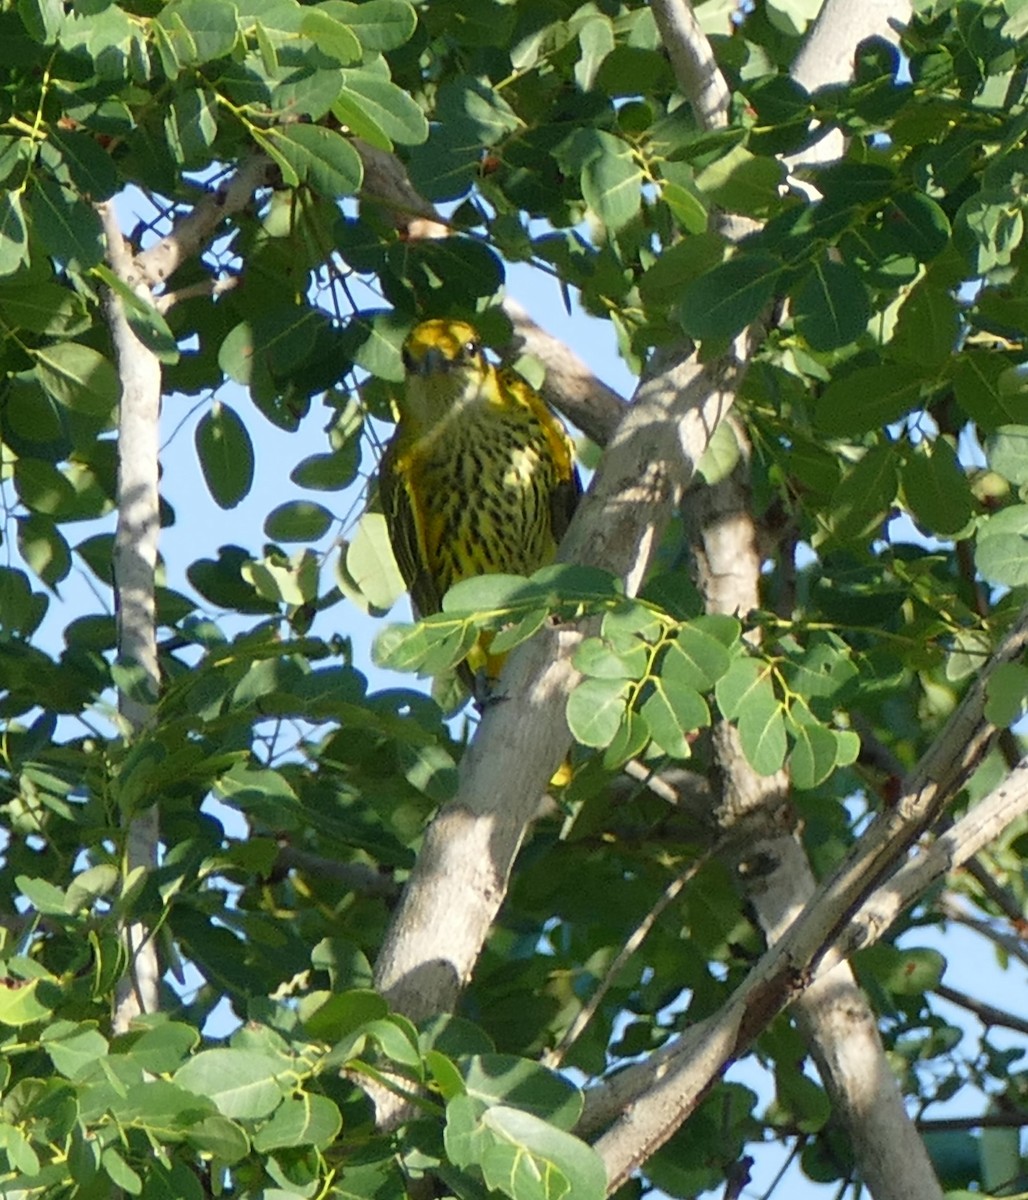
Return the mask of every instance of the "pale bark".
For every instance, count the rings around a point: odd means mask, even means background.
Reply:
[[[791,77],[809,91],[848,80],[852,77],[856,47],[864,39],[874,36],[881,37],[897,45],[899,32],[910,20],[912,8],[909,0],[826,0],[809,32],[790,72]],[[845,141],[842,131],[832,127],[810,145],[787,160],[790,171],[834,161],[844,153]]]
[[[159,359],[137,338],[128,323],[120,296],[109,290],[105,303],[121,387],[118,427],[118,512],[113,556],[118,658],[122,665],[142,669],[141,686],[151,694],[150,702],[120,690],[118,707],[130,737],[142,733],[150,723],[159,687],[155,617],[155,576],[159,527],[158,434],[162,374]],[[126,1030],[135,1016],[157,1010],[160,971],[155,947],[144,924],[132,921],[122,931],[128,957],[128,970],[116,989],[113,1026],[117,1033]],[[158,814],[155,807],[130,817],[124,850],[123,881],[127,887],[136,872],[156,866],[159,840]],[[118,278],[147,302],[153,302],[150,288],[139,280],[112,205],[99,206],[105,232],[108,262]]]
[[[252,203],[256,192],[274,181],[278,169],[261,153],[254,153],[216,189],[205,191],[191,211],[176,222],[168,235],[134,256],[132,270],[135,278],[152,291],[168,280],[183,263],[200,254],[215,236],[227,218],[242,210]]]
[[[689,103],[698,128],[708,130],[727,126],[731,96],[727,84],[716,63],[710,43],[702,31],[688,0],[651,0],[651,10],[672,65],[679,88]]]
[[[129,737],[141,734],[151,722],[160,684],[155,625],[155,578],[159,530],[159,423],[162,377],[160,361],[131,330],[121,298],[111,289],[105,295],[105,309],[121,385],[117,445],[118,467],[117,498],[118,514],[113,555],[118,657],[121,664],[141,669],[138,693],[119,692],[119,710]],[[252,203],[256,190],[273,180],[273,166],[262,155],[254,155],[218,189],[206,193],[188,214],[176,222],[169,235],[135,255],[121,233],[113,203],[97,204],[105,235],[107,260],[115,276],[145,302],[166,311],[174,300],[171,296],[155,297],[155,293],[183,262],[200,253],[218,232],[227,217]],[[157,1010],[160,970],[152,935],[141,923],[130,923],[122,930],[130,968],[116,990],[113,1024],[116,1031],[124,1031],[136,1015]],[[159,815],[156,806],[131,817],[126,833],[123,868],[125,887],[141,872],[155,867],[159,848]],[[230,281],[211,282],[211,294],[232,286]]]
[[[876,1200],[941,1200],[941,1192],[922,1141],[904,1107],[902,1095],[888,1063],[875,1018],[847,963],[843,963],[798,996],[791,1008],[817,1065],[836,1113],[847,1131],[859,1175]],[[788,803],[789,781],[784,770],[766,778],[757,774],[743,754],[735,727],[723,721],[714,732],[713,749],[724,792],[717,810],[718,823],[736,845],[734,857],[738,882],[751,902],[770,945],[778,941],[815,890],[816,882],[800,843],[794,815]],[[748,472],[748,446],[735,473],[715,486],[696,490],[687,497],[687,511],[694,527],[694,552],[698,583],[708,611],[744,615],[760,607],[761,560],[750,495],[742,479]]]

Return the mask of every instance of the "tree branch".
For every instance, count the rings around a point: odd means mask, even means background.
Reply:
[[[618,393],[604,384],[564,342],[543,330],[518,302],[507,296],[503,303],[504,310],[512,322],[516,341],[522,351],[538,359],[545,367],[545,378],[541,390],[545,399],[601,447],[609,442],[625,412],[626,402]]]
[[[587,1135],[614,1124],[595,1144],[608,1166],[612,1191],[648,1156],[655,1151],[696,1107],[717,1077],[785,1005],[815,978],[823,976],[857,949],[878,940],[900,913],[951,870],[975,854],[1011,822],[1028,813],[1028,759],[924,852],[900,867],[888,884],[877,889],[862,906],[849,892],[852,876],[843,868],[824,881],[779,942],[769,949],[719,1012],[691,1027],[680,1039],[654,1053],[646,1063],[629,1067],[587,1094],[586,1105],[577,1133]],[[632,1158],[614,1155],[615,1148],[638,1147]],[[848,908],[853,913],[845,923],[837,915]],[[920,785],[921,767],[914,772],[912,783]]]
[[[1028,1019],[1023,1018],[973,997],[953,987],[940,983],[934,990],[938,996],[974,1014],[987,1028],[997,1026],[1011,1029],[1028,1036]]]
[[[958,923],[975,932],[992,943],[1006,954],[1028,966],[1028,949],[1020,938],[998,929],[988,920],[976,917],[957,904],[952,896],[943,896],[936,906],[947,919]]]
[[[110,289],[104,299],[122,389],[118,426],[118,514],[113,555],[118,657],[121,665],[141,670],[140,690],[149,692],[155,701],[159,688],[155,617],[155,575],[159,526],[158,460],[161,366],[155,355],[138,340],[128,324],[120,297]],[[144,925],[133,922],[123,929],[130,967],[117,988],[113,1021],[115,1031],[125,1031],[135,1016],[158,1008],[159,967],[155,948]],[[122,879],[126,887],[135,871],[156,866],[159,837],[158,810],[154,807],[131,817],[128,825]],[[105,233],[108,261],[115,274],[150,304],[152,291],[139,280],[111,203],[97,205]],[[119,711],[133,734],[139,734],[152,720],[153,704],[119,688]]]
[[[200,254],[213,238],[227,217],[240,211],[250,204],[258,190],[274,183],[277,177],[277,169],[269,158],[259,153],[255,153],[242,162],[237,171],[213,191],[207,191],[189,213],[176,222],[169,233],[152,246],[136,255],[133,264],[133,277],[151,290],[169,279],[184,262]]]
[[[679,88],[690,104],[697,126],[703,130],[724,128],[728,125],[731,94],[714,56],[710,43],[700,28],[689,0],[651,0],[651,10],[672,65]]]
[[[909,1117],[878,1033],[876,1019],[845,961],[799,994],[791,1007],[838,1114],[849,1135],[859,1176],[878,1200],[941,1200],[942,1195],[923,1143]],[[770,777],[759,776],[745,758],[736,727],[723,720],[715,729],[712,748],[725,792],[715,810],[722,830],[734,844],[735,874],[772,946],[815,891],[816,881],[795,829],[796,816],[787,801],[790,783],[784,770]],[[694,489],[687,498],[687,516],[692,528],[697,581],[708,611],[744,615],[760,606],[761,557],[751,498],[743,476],[748,474],[748,444],[736,472],[715,485]],[[607,1145],[621,1157],[631,1157],[629,1147]],[[763,864],[760,871],[742,869],[750,861]]]

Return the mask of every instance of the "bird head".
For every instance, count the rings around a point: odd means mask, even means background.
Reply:
[[[469,323],[460,320],[434,319],[420,323],[411,331],[403,347],[403,361],[407,372],[403,398],[399,402],[401,419],[409,419],[422,428],[431,427],[463,406],[478,399],[493,370],[484,355],[479,334]]]

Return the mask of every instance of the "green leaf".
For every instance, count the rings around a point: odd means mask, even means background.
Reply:
[[[697,691],[674,680],[659,678],[653,681],[653,691],[644,703],[641,710],[649,728],[652,739],[664,752],[674,758],[685,759],[690,757],[692,751],[686,734],[710,724],[710,714],[706,701]]]
[[[922,391],[928,382],[921,367],[913,362],[878,364],[858,369],[830,382],[816,403],[815,418],[818,427],[830,436],[847,437],[878,429],[898,420],[921,404]]]
[[[896,453],[894,447],[886,441],[870,448],[840,483],[834,494],[830,516],[832,532],[840,541],[861,541],[875,534],[895,500],[898,482]]]
[[[945,438],[937,438],[932,444],[921,443],[901,468],[900,477],[903,494],[912,513],[922,529],[943,537],[958,535],[967,527],[974,514],[974,501],[965,471],[960,465],[956,451]]]
[[[740,713],[738,724],[740,743],[749,763],[758,774],[768,776],[781,769],[785,759],[787,744],[785,724],[780,706],[765,696],[753,696]],[[769,682],[766,690],[771,691]]]
[[[1000,425],[988,438],[985,446],[986,456],[990,467],[1018,487],[1028,485],[1028,425]]]
[[[17,517],[17,538],[19,549],[27,565],[42,582],[53,588],[67,577],[71,569],[71,553],[67,541],[56,526],[52,518],[40,513],[31,513]]]
[[[212,1100],[222,1115],[230,1118],[257,1119],[269,1115],[283,1100],[283,1088],[278,1081],[280,1075],[284,1080],[288,1073],[288,1063],[279,1058],[252,1051],[220,1048],[202,1051],[183,1065],[172,1077],[172,1081],[180,1087]]]
[[[422,144],[428,137],[429,126],[422,110],[411,97],[390,80],[368,71],[348,70],[344,74],[344,85],[332,106],[333,114],[357,135],[364,137],[383,149],[391,149],[393,141],[405,145]]]
[[[360,158],[347,139],[335,131],[318,125],[295,124],[277,128],[267,135],[267,142],[295,173],[296,181],[307,183],[328,200],[355,194],[359,190],[363,176],[363,169]]]
[[[883,227],[893,245],[904,253],[911,253],[921,262],[929,262],[939,254],[949,245],[951,230],[948,218],[939,204],[924,194],[912,192],[898,195],[886,204],[883,213]]]
[[[719,709],[724,717],[730,720],[738,716],[748,697],[754,690],[760,688],[767,676],[767,667],[757,659],[750,657],[739,657],[732,661],[727,672],[715,684],[715,693]]]
[[[21,194],[17,192],[7,192],[0,195],[0,276],[12,274],[29,261],[29,255],[27,232],[22,211]]]
[[[756,319],[772,299],[783,268],[779,261],[766,254],[741,252],[686,284],[677,311],[678,319],[686,333],[697,338],[732,338]]]
[[[541,591],[521,575],[495,573],[472,577],[454,584],[443,598],[442,606],[443,612],[449,615],[474,615],[503,614],[527,602],[538,603]]]
[[[217,106],[212,93],[206,89],[195,88],[176,92],[165,113],[165,128],[168,147],[177,160],[185,167],[202,167],[209,162],[211,149],[217,136]]]
[[[698,190],[713,204],[726,210],[760,218],[765,216],[779,204],[779,191],[784,180],[785,169],[774,157],[754,155],[743,146],[737,145],[696,174],[695,184]]]
[[[488,1105],[506,1103],[533,1114],[564,1130],[572,1130],[582,1112],[583,1096],[579,1089],[563,1077],[534,1062],[513,1055],[492,1053],[472,1055],[462,1063],[466,1094]]]
[[[628,144],[611,134],[601,131],[595,131],[597,150],[582,167],[581,182],[583,198],[604,226],[615,234],[637,215],[641,205],[643,175]]]
[[[19,875],[14,879],[19,891],[40,914],[47,915],[67,915],[68,911],[66,894],[59,888],[45,879]]]
[[[64,16],[63,6],[55,0],[22,0],[16,6],[26,29],[34,40],[44,45],[51,45],[56,41],[60,32]]]
[[[859,273],[850,265],[828,259],[815,263],[798,289],[793,292],[793,314],[797,330],[814,350],[825,351],[837,349],[857,340],[865,331],[871,316],[870,297]]]
[[[74,342],[63,342],[35,349],[32,353],[35,360],[35,376],[46,391],[58,401],[69,408],[92,416],[107,417],[117,402],[121,390],[115,369],[107,359],[91,347]]]
[[[97,202],[109,199],[119,188],[118,173],[111,155],[89,134],[75,130],[67,130],[58,126],[50,132],[50,143],[60,150],[63,163],[79,193],[86,199]]]
[[[1004,356],[987,351],[965,349],[953,358],[950,368],[957,402],[968,416],[987,431],[1008,423],[1018,423],[1023,420],[1028,392],[1028,383],[1019,367],[1011,367]]]
[[[160,9],[156,22],[164,33],[178,62],[185,65],[200,65],[222,57],[231,52],[239,35],[237,11],[231,0],[172,0]]]
[[[650,732],[646,718],[641,711],[633,708],[626,708],[614,736],[606,746],[601,757],[602,767],[608,771],[614,771],[642,753],[651,739]]]
[[[34,979],[29,981],[17,980],[11,981],[10,985],[0,990],[0,1026],[18,1027],[43,1021],[51,1016],[53,1006],[44,1002],[38,994],[42,980]],[[58,995],[51,989],[55,1001]]]
[[[708,626],[713,623],[716,628],[719,617],[699,617],[683,625],[675,640],[667,648],[661,661],[660,674],[668,680],[697,692],[708,691],[729,668],[730,656],[723,641],[714,635]],[[726,618],[731,623],[734,618]]]
[[[92,205],[72,196],[56,180],[37,174],[28,198],[28,205],[34,233],[38,236],[46,253],[60,262],[73,263],[82,271],[95,266],[103,260],[103,242],[99,217]]]
[[[388,1013],[388,1006],[378,994],[370,989],[353,988],[339,993],[312,993],[301,1002],[299,1013],[304,1027],[310,1036],[322,1041],[337,1043],[349,1040],[369,1023],[384,1018]]]
[[[270,101],[273,110],[296,116],[311,123],[319,122],[330,109],[342,86],[343,68],[333,64],[329,67],[306,65],[298,69],[286,72],[282,80],[272,90]],[[277,139],[265,139],[261,142],[266,148],[277,143]],[[326,132],[334,132],[316,124],[307,124],[305,128],[319,128]]]
[[[353,539],[337,559],[337,578],[341,588],[348,597],[366,610],[378,615],[386,613],[406,591],[406,585],[396,563],[390,543],[384,516],[380,513],[367,512],[361,517]]]
[[[143,1187],[143,1181],[137,1172],[127,1163],[114,1145],[109,1145],[101,1151],[101,1164],[115,1186],[133,1195],[141,1194]]]
[[[353,352],[354,362],[370,373],[390,382],[402,382],[405,376],[401,351],[403,342],[410,330],[410,321],[390,310],[385,312],[365,313],[350,326],[362,339]]]
[[[574,69],[575,79],[580,89],[585,93],[593,89],[597,72],[603,61],[615,46],[614,30],[611,20],[602,14],[596,14],[586,19],[579,27],[577,33],[580,50],[580,55]]]
[[[817,721],[803,702],[799,701],[793,704],[789,712],[787,724],[794,743],[788,759],[791,781],[795,787],[802,789],[813,789],[830,777],[836,766],[838,745],[834,732]]]
[[[306,1094],[286,1099],[274,1113],[271,1119],[256,1132],[253,1138],[254,1149],[261,1153],[280,1149],[303,1146],[329,1147],[338,1135],[342,1126],[342,1118],[337,1106],[326,1096]]]
[[[348,441],[340,450],[329,453],[311,455],[302,460],[290,473],[291,481],[302,487],[320,491],[338,491],[352,483],[359,469],[360,457],[360,446],[357,440]]]
[[[766,665],[753,658],[736,658],[716,684],[715,691],[719,707],[726,718],[736,720],[743,750],[752,767],[761,775],[769,775],[780,769],[784,762],[787,744],[784,718]]]
[[[988,720],[1001,729],[1007,728],[1023,716],[1028,700],[1028,668],[1019,663],[1003,663],[992,672],[988,680],[985,713]]]
[[[641,679],[647,670],[649,659],[649,647],[637,640],[625,650],[615,649],[601,638],[591,637],[583,640],[576,649],[573,658],[573,665],[585,675],[607,679]]]
[[[335,519],[330,511],[322,505],[305,500],[293,500],[277,506],[265,517],[264,530],[266,536],[275,541],[290,542],[308,542],[317,541],[327,533]]]
[[[51,1026],[42,1033],[41,1042],[56,1071],[74,1081],[91,1071],[95,1063],[106,1056],[109,1050],[107,1039],[94,1028],[69,1022],[62,1022]]]
[[[723,421],[717,425],[697,466],[697,470],[708,485],[713,485],[727,478],[735,469],[741,458],[739,438],[729,422]]]
[[[55,337],[66,337],[81,332],[90,326],[84,299],[69,288],[50,282],[16,276],[0,286],[0,321],[8,328],[48,334]]]
[[[300,32],[309,39],[326,55],[344,65],[359,61],[362,55],[361,45],[357,37],[348,27],[320,7],[306,10],[300,23]]]
[[[936,988],[940,983],[946,967],[946,961],[943,955],[934,949],[920,948],[901,949],[886,943],[880,943],[858,953],[857,960],[861,973],[869,971],[873,972],[876,982],[890,992],[900,996],[920,996]]]
[[[566,709],[567,720],[572,734],[578,742],[586,746],[601,747],[608,746],[617,733],[626,707],[627,685],[623,680],[587,679],[575,687],[568,697]]]
[[[295,607],[311,603],[316,599],[319,569],[317,556],[309,550],[302,550],[287,558],[279,554],[268,554],[262,560],[245,562],[241,568],[242,577],[251,582],[260,596],[275,603]]]
[[[458,1167],[479,1166],[487,1187],[499,1190],[514,1200],[601,1200],[605,1192],[606,1172],[597,1154],[583,1142],[528,1113],[503,1105],[485,1107],[468,1096],[457,1096],[448,1103],[444,1138],[448,1156]]]
[[[128,1054],[144,1070],[152,1074],[171,1074],[184,1062],[190,1052],[194,1050],[200,1039],[199,1030],[179,1022],[168,1022],[144,1031],[133,1043]]]
[[[941,368],[954,353],[957,346],[960,332],[960,316],[956,298],[947,289],[930,285],[927,279],[921,281],[912,291],[900,308],[890,348],[893,355],[919,364],[931,370]]]
[[[501,629],[490,643],[489,649],[490,655],[499,655],[507,653],[517,645],[533,636],[546,622],[551,614],[546,606],[530,611],[518,621]]]
[[[359,39],[364,49],[375,52],[384,52],[397,49],[409,40],[413,34],[417,23],[415,11],[405,0],[365,0],[361,3],[351,3],[340,0],[330,0],[320,6],[351,28]]]
[[[216,503],[223,509],[227,510],[235,507],[248,495],[254,479],[254,455],[252,443],[244,422],[231,407],[215,400],[197,424],[195,435],[196,449],[206,484]]]
[[[980,529],[975,556],[976,566],[983,576],[992,583],[1014,587],[1028,584],[1028,505],[1020,504],[1002,510],[989,516]]]

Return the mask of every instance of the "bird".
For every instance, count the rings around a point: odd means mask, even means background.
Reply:
[[[503,573],[529,575],[552,561],[582,492],[572,442],[565,427],[538,392],[513,370],[497,366],[487,358],[477,329],[465,320],[437,318],[417,323],[403,345],[405,384],[395,403],[399,419],[379,465],[379,494],[393,552],[418,618],[441,611],[444,594],[456,583],[481,574]],[[458,672],[465,686],[481,704],[487,699],[502,666],[502,657],[488,655],[489,634],[484,634]]]

